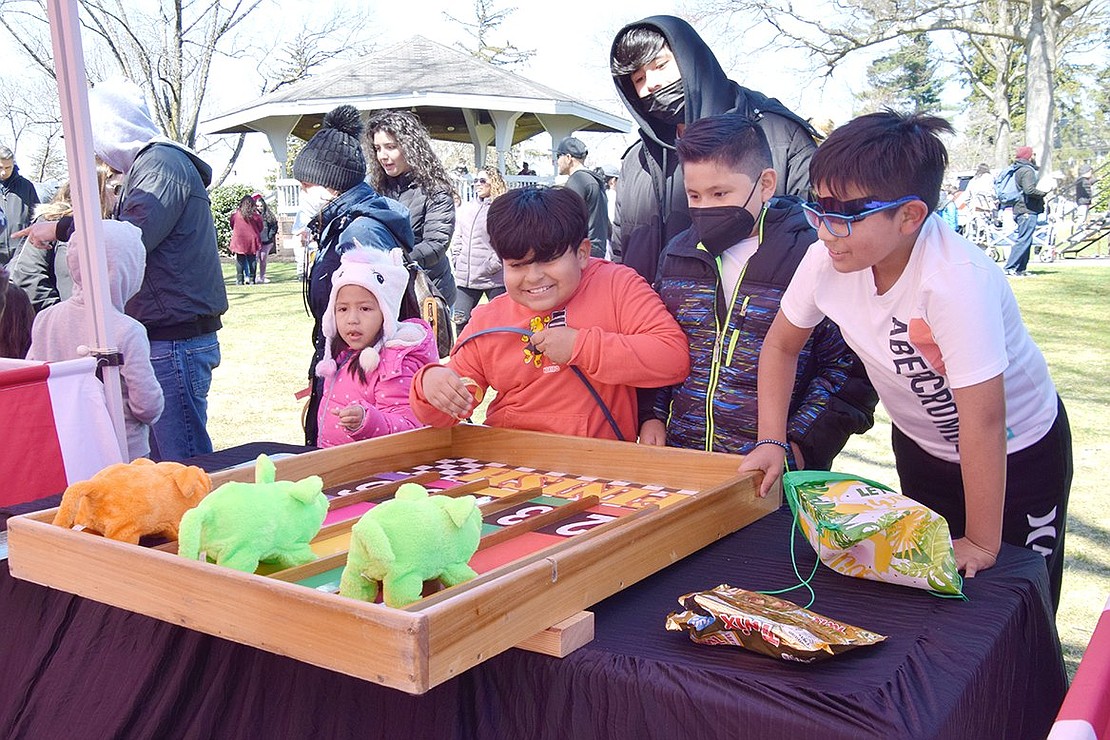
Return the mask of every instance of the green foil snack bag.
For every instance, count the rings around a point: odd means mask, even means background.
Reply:
[[[845,575],[924,589],[945,595],[961,596],[962,581],[957,569],[947,522],[934,511],[880,483],[855,476],[825,471],[791,471],[783,476],[785,495],[803,533],[825,565]]]

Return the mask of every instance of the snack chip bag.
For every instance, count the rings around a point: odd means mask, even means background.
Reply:
[[[928,590],[944,595],[961,596],[962,580],[958,573],[947,522],[938,513],[882,484],[855,476],[825,471],[790,471],[783,476],[784,493],[801,529],[823,563],[841,574]]]
[[[666,630],[687,631],[692,642],[709,645],[735,645],[761,654],[791,662],[812,663],[860,646],[870,645],[885,640],[884,636],[839,622],[777,597],[721,585],[711,590],[687,594],[678,600],[685,610],[667,615]]]

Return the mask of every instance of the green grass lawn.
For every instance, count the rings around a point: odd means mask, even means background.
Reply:
[[[1028,328],[1046,355],[1054,379],[1068,409],[1074,440],[1075,477],[1070,500],[1063,595],[1057,623],[1069,672],[1073,673],[1110,591],[1110,506],[1101,499],[1110,447],[1102,427],[1110,412],[1110,267],[1032,263],[1031,268],[1038,278],[1012,280]],[[300,285],[291,262],[270,264],[268,285],[234,286],[234,266],[224,265],[230,306],[220,336],[223,361],[214,375],[209,412],[209,428],[216,450],[258,440],[303,443],[300,421],[303,404],[293,396],[307,385],[311,322],[303,307]],[[890,423],[881,410],[875,427],[866,435],[854,438],[836,464],[837,469],[897,485],[890,448]]]

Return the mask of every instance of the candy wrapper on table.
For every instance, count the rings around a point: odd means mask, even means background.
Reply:
[[[841,574],[923,589],[946,595],[961,596],[962,580],[958,573],[947,523],[938,513],[882,484],[856,476],[824,471],[792,471],[782,477],[785,495],[801,529],[823,563]]]
[[[794,662],[812,663],[860,646],[870,645],[886,640],[885,636],[839,622],[777,597],[722,585],[711,590],[683,595],[679,600],[685,611],[669,614],[665,628],[674,631],[688,630],[691,641],[707,645],[734,645],[768,656]]]

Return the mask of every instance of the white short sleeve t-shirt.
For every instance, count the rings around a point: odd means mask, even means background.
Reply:
[[[1056,393],[1043,356],[1027,332],[1013,294],[1002,271],[976,247],[955,233],[934,214],[925,221],[903,274],[888,292],[878,296],[871,269],[841,274],[834,269],[823,241],[813,244],[797,270],[780,304],[784,316],[797,327],[813,328],[826,316],[838,324],[848,345],[859,355],[893,423],[930,455],[958,463],[959,418],[951,389],[971,386],[1004,374],[1008,453],[1024,449],[1041,439],[1054,422],[1057,411]]]

